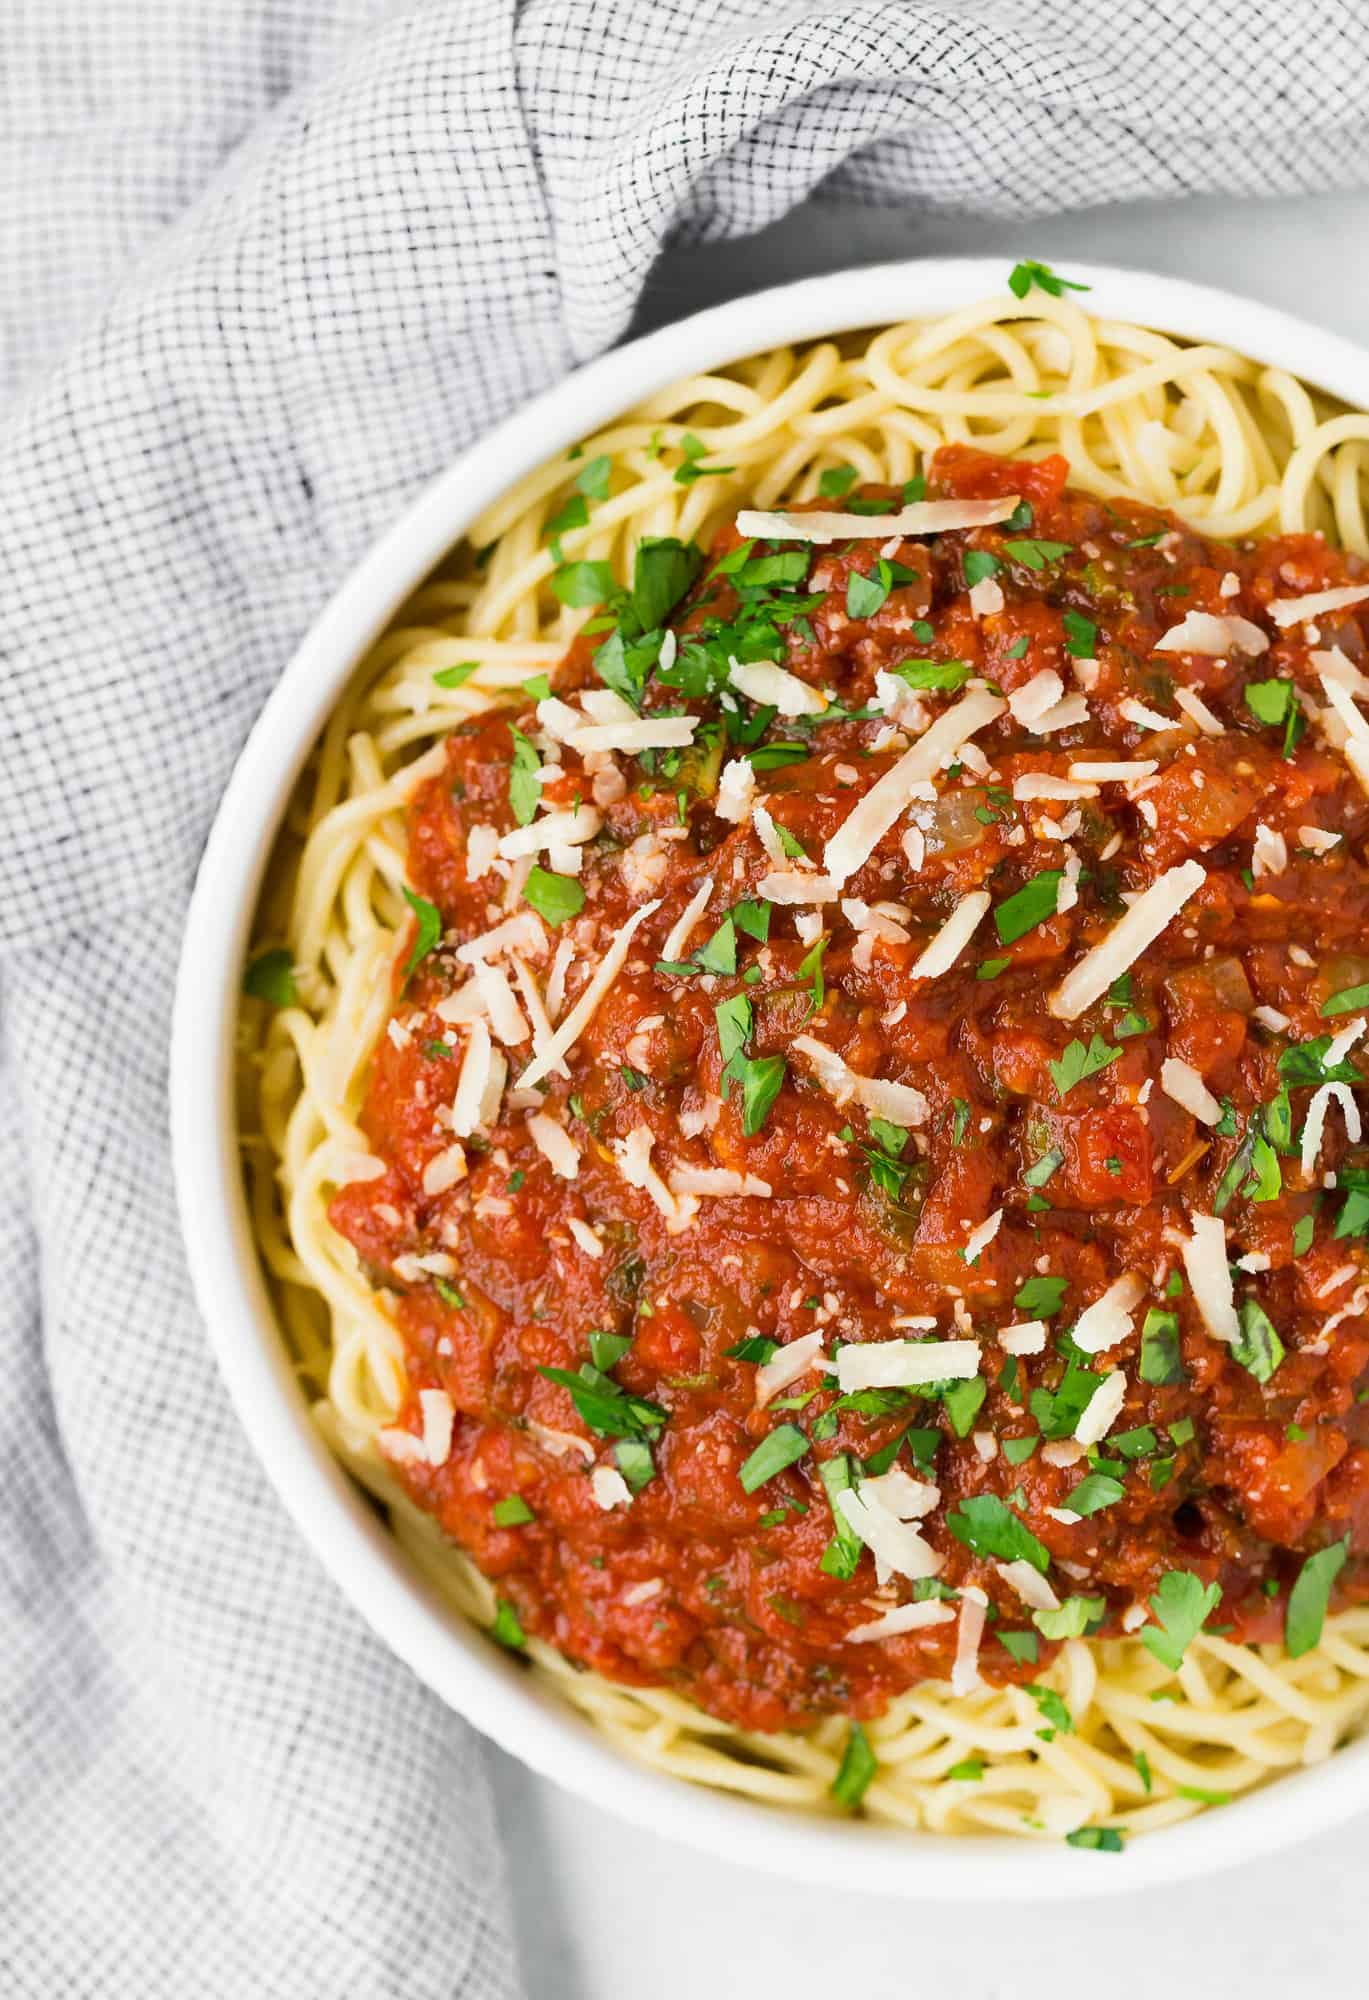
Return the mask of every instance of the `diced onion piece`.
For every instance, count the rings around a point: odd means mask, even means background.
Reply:
[[[1301,1139],[1301,1158],[1304,1174],[1311,1175],[1321,1148],[1326,1120],[1331,1102],[1339,1101],[1344,1117],[1347,1135],[1352,1143],[1358,1143],[1362,1135],[1361,1117],[1350,1087],[1343,1083],[1331,1082],[1318,1087],[1310,1101]]]
[[[1216,615],[1190,610],[1179,624],[1169,629],[1155,644],[1153,651],[1183,652],[1198,655],[1222,656],[1232,651],[1239,651],[1249,655],[1259,655],[1268,650],[1269,639],[1257,625],[1242,617],[1231,615]]]
[[[1160,1073],[1161,1088],[1167,1096],[1201,1123],[1211,1126],[1219,1122],[1222,1115],[1221,1104],[1207,1087],[1198,1072],[1185,1061],[1173,1057],[1164,1059]]]
[[[939,977],[953,967],[991,905],[991,896],[987,891],[977,890],[963,896],[952,912],[909,969],[909,977],[929,979]]]
[[[1126,1394],[1126,1379],[1121,1370],[1113,1370],[1103,1377],[1077,1421],[1073,1435],[1077,1442],[1087,1448],[1097,1444],[1107,1435],[1121,1410]]]
[[[714,882],[710,875],[701,882],[669,933],[661,949],[661,959],[671,963],[680,963],[682,953],[696,925],[706,909],[713,892]]]
[[[980,1373],[981,1349],[975,1340],[931,1341],[922,1342],[898,1339],[889,1341],[847,1343],[837,1354],[837,1379],[843,1394],[871,1388],[913,1387],[944,1379],[969,1379]]]
[[[652,900],[633,911],[617,934],[612,944],[573,1006],[556,1028],[550,1041],[517,1080],[520,1088],[527,1088],[547,1075],[558,1060],[568,1053],[583,1032],[624,964],[637,929],[659,906],[658,900]]]
[[[810,1370],[821,1355],[825,1337],[823,1329],[816,1329],[779,1349],[772,1359],[756,1368],[755,1385],[756,1406],[761,1409],[775,1396]]]
[[[830,705],[826,698],[796,675],[772,662],[762,661],[742,663],[732,658],[729,662],[729,683],[752,702],[774,707],[785,718],[822,714]]]
[[[1275,624],[1283,628],[1315,618],[1326,613],[1338,611],[1369,600],[1369,583],[1332,588],[1297,597],[1272,600],[1267,606],[1268,614]]]
[[[930,1599],[895,1607],[881,1616],[852,1628],[843,1635],[845,1643],[871,1643],[949,1622],[956,1617],[955,1608],[943,1601]]]
[[[826,510],[801,512],[741,510],[736,517],[737,533],[744,538],[806,541],[823,544],[846,539],[873,540],[933,534],[998,524],[1011,518],[1019,503],[1016,497],[1003,499],[926,501],[913,503],[892,514],[862,515]]]
[[[1058,1018],[1072,1020],[1105,994],[1109,986],[1155,941],[1206,879],[1206,869],[1192,859],[1166,871],[1142,893],[1110,931],[1069,972],[1048,999],[1049,1010]]]
[[[972,690],[940,715],[922,735],[868,791],[826,845],[823,864],[827,875],[841,885],[866,862],[879,841],[917,795],[915,787],[933,778],[945,759],[1006,711],[1006,703],[983,690]]]
[[[837,1053],[811,1036],[799,1035],[790,1044],[791,1050],[812,1065],[821,1086],[840,1108],[854,1099],[875,1115],[905,1126],[920,1126],[926,1123],[929,1109],[926,1097],[915,1087],[864,1076],[852,1070]]]
[[[581,1155],[579,1149],[564,1127],[545,1113],[537,1112],[529,1115],[527,1122],[530,1136],[553,1170],[560,1178],[570,1181],[577,1179]]]
[[[996,1572],[1029,1608],[1037,1610],[1058,1610],[1060,1601],[1050,1582],[1027,1560],[1018,1560],[1011,1562],[996,1561],[994,1567]]]
[[[1123,1273],[1100,1297],[1084,1310],[1072,1331],[1072,1339],[1084,1353],[1098,1353],[1124,1339],[1132,1331],[1132,1312],[1145,1294],[1145,1282],[1136,1273]]]
[[[1182,1244],[1182,1256],[1195,1302],[1206,1326],[1214,1337],[1230,1345],[1239,1338],[1239,1325],[1228,1261],[1225,1227],[1219,1217],[1195,1212],[1191,1217],[1191,1235]]]

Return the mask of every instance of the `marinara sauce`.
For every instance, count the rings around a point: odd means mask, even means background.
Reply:
[[[1356,581],[1363,567],[1309,534],[1217,545],[1153,508],[1070,490],[1063,458],[1016,464],[953,446],[931,462],[928,497],[1018,497],[1011,520],[917,538],[742,542],[732,528],[677,574],[640,713],[700,718],[688,749],[583,756],[547,735],[532,699],[463,724],[410,806],[410,883],[440,913],[442,942],[396,982],[393,1019],[374,1056],[362,1122],[384,1174],[341,1189],[330,1209],[404,1335],[413,1394],[398,1427],[419,1434],[421,1390],[445,1391],[456,1414],[445,1462],[398,1465],[408,1492],[490,1577],[521,1628],[615,1680],[671,1686],[737,1726],[772,1731],[837,1711],[867,1717],[910,1684],[951,1670],[959,1618],[869,1644],[844,1635],[919,1594],[956,1608],[968,1584],[989,1600],[977,1671],[987,1680],[1034,1679],[1055,1646],[1004,1571],[1023,1549],[1087,1633],[1134,1630],[1167,1572],[1221,1586],[1212,1624],[1249,1640],[1280,1637],[1289,1588],[1311,1553],[1343,1545],[1333,1604],[1364,1597],[1369,1571],[1369,1303],[1364,1248],[1369,1160],[1334,1102],[1310,1171],[1299,1152],[1313,1091],[1334,1074],[1360,1081],[1363,1043],[1326,1065],[1327,1038],[1355,1018],[1326,1004],[1369,980],[1369,800],[1324,724],[1317,654],[1363,661],[1362,606],[1283,626],[1268,604]],[[424,1175],[446,1150],[467,1032],[436,1012],[471,976],[457,949],[527,906],[526,863],[491,860],[492,844],[528,818],[529,772],[545,811],[594,802],[602,820],[524,960],[540,994],[561,977],[563,1019],[634,910],[658,901],[559,1073],[518,1094],[532,1042],[508,1047],[509,1084],[454,1185],[428,1195]],[[926,725],[975,684],[1009,696],[1036,682],[1032,728],[1007,709],[916,796],[835,898],[803,908],[766,899],[765,878],[803,869]],[[761,1407],[758,1369],[815,1330],[828,1365],[846,1342],[974,1339],[983,1353],[975,1378],[842,1396],[833,1374],[811,1366]],[[1157,876],[1191,858],[1207,872],[1164,933],[1076,1020],[1055,1019],[1045,996]],[[932,1583],[877,1575],[873,1554],[839,1530],[834,1493],[896,1467],[937,1490],[917,1528],[942,1563]],[[835,1098],[791,1046],[802,1035],[826,1045],[854,1072],[914,1087],[926,1117],[906,1129]],[[1221,1218],[1241,1339],[1214,1336],[1181,1256],[1196,1213]],[[577,641],[555,682],[559,699],[642,670],[631,616]],[[791,717],[727,691],[727,658],[774,661],[831,702],[820,716]],[[1121,1337],[1102,1354],[1074,1350],[1069,1329],[1123,1271],[1144,1284]],[[723,1171],[769,1194],[705,1193],[670,1216],[623,1168],[645,1158],[663,1188],[683,1169]],[[949,971],[919,979],[909,969],[962,898],[981,889],[993,906]],[[1023,776],[1141,760],[1156,768],[1067,797],[1021,796]],[[1253,636],[1214,653],[1158,646],[1191,613],[1244,620]],[[1081,1406],[1113,1371],[1126,1389],[1108,1434],[1087,1450],[1072,1439]],[[573,1180],[554,1170],[528,1125],[535,1108],[565,1130],[579,1157]],[[1193,1071],[1221,1115],[1199,1118],[1159,1084],[1167,1058]],[[677,960],[661,966],[663,942],[706,878],[713,888]],[[832,507],[897,512],[906,495],[857,486]],[[1041,1351],[1010,1354],[998,1335],[1040,1321]],[[966,1243],[1000,1209],[998,1229],[970,1263]],[[1058,675],[1063,724],[1040,709]]]

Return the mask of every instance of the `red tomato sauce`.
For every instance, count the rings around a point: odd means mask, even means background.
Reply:
[[[898,1690],[950,1671],[956,1621],[871,1644],[843,1636],[913,1593],[899,1577],[881,1592],[870,1553],[835,1575],[824,1462],[896,1464],[940,1489],[920,1530],[942,1558],[940,1591],[978,1585],[990,1602],[978,1669],[989,1680],[1033,1680],[1055,1650],[995,1563],[946,1526],[966,1497],[996,1495],[1049,1553],[1055,1591],[1099,1598],[1088,1627],[1113,1635],[1175,1568],[1222,1586],[1218,1629],[1277,1639],[1289,1589],[1307,1554],[1349,1537],[1333,1603],[1364,1598],[1369,1571],[1369,1332],[1363,1235],[1336,1233],[1369,1150],[1351,1145],[1335,1107],[1312,1175],[1296,1152],[1312,1086],[1293,1080],[1284,1101],[1292,1141],[1250,1149],[1283,1085],[1280,1056],[1346,1024],[1320,1013],[1329,996],[1369,980],[1369,799],[1320,730],[1261,720],[1245,686],[1283,680],[1320,703],[1314,650],[1363,661],[1362,606],[1280,629],[1268,603],[1354,581],[1361,566],[1307,534],[1217,545],[1152,508],[1071,491],[1062,458],[1019,465],[953,446],[931,464],[931,497],[1020,495],[1019,521],[898,541],[878,608],[850,609],[849,577],[879,580],[877,544],[758,544],[757,554],[802,550],[807,610],[780,625],[783,666],[854,714],[809,724],[772,716],[756,741],[801,745],[790,761],[759,757],[755,796],[812,858],[907,744],[874,705],[877,675],[910,660],[958,663],[1008,696],[1048,669],[1087,704],[1086,720],[1040,735],[1005,713],[880,842],[841,895],[899,908],[894,934],[863,941],[837,902],[824,905],[820,980],[791,908],[772,906],[766,939],[735,929],[735,970],[659,971],[663,940],[706,875],[715,888],[685,953],[697,952],[773,868],[750,821],[718,817],[715,757],[621,756],[599,782],[569,748],[541,786],[553,807],[602,796],[602,829],[583,851],[583,910],[547,932],[540,983],[562,938],[574,943],[571,1001],[635,907],[659,897],[608,995],[540,1100],[581,1151],[575,1180],[555,1175],[508,1095],[459,1184],[430,1197],[423,1172],[446,1147],[462,1042],[434,1010],[468,977],[455,949],[521,906],[498,871],[467,879],[472,828],[511,831],[512,728],[537,739],[535,705],[483,714],[450,735],[445,771],[419,785],[410,810],[410,883],[440,911],[444,941],[395,987],[394,1028],[375,1053],[362,1123],[385,1174],[340,1190],[330,1210],[404,1334],[414,1397],[399,1422],[417,1433],[419,1390],[445,1390],[457,1415],[446,1462],[399,1468],[408,1491],[495,1584],[525,1630],[616,1681],[669,1685],[729,1722],[761,1731],[878,1712]],[[822,1329],[826,1344],[889,1339],[914,1318],[983,1343],[982,1398],[892,1390],[853,1404],[812,1370],[760,1410],[755,1355]],[[723,1087],[717,1006],[740,995],[751,1003],[750,1061],[786,1056],[796,1034],[816,1036],[857,1071],[916,1086],[930,1109],[896,1155],[792,1057],[759,1130],[744,1132],[742,1090]],[[1044,995],[1159,873],[1196,856],[1206,882],[1111,997],[1069,1023],[1049,1014]],[[609,1382],[652,1406],[649,1479],[627,1505],[599,1506],[590,1467],[617,1467],[614,1446],[541,1369],[583,1370],[593,1333],[625,1336]],[[1124,1269],[1147,1285],[1128,1336],[1085,1366],[1125,1373],[1125,1405],[1100,1446],[1070,1457],[1068,1328]],[[1256,1298],[1284,1349],[1264,1381],[1206,1328],[1179,1258],[1192,1214],[1221,1208],[1239,1301]],[[908,969],[961,896],[984,887],[996,906],[1068,854],[1078,859],[1077,901],[1003,943],[988,918],[948,974],[915,980]],[[680,1231],[619,1170],[614,1144],[645,1124],[656,1167],[728,1168],[768,1183],[771,1196],[705,1196]],[[1139,795],[1107,782],[1080,802],[1015,799],[1015,776],[1143,756],[1159,768]],[[1260,657],[1156,652],[1159,637],[1192,611],[1250,619],[1270,640]],[[739,545],[729,529],[670,622],[680,644],[738,616],[738,593],[713,567]],[[1214,1130],[1161,1091],[1164,1058],[1189,1063],[1224,1108]],[[741,1468],[782,1423],[802,1432],[802,1455],[747,1492]],[[722,719],[717,695],[686,698],[652,678],[641,709]],[[1173,1347],[1168,1380],[1142,1379],[1142,1327],[1152,1313]],[[572,648],[556,693],[596,686],[592,636]],[[996,1332],[1044,1316],[1046,1350],[1012,1359]],[[1003,607],[976,612],[966,584],[990,556]],[[1175,686],[1194,688],[1222,728],[1201,734],[1174,703]],[[1252,871],[1255,825],[1284,841],[1286,867]],[[1091,1474],[1120,1494],[1081,1518],[1069,1503]],[[961,1253],[971,1230],[1001,1207],[999,1230],[972,1266]],[[1103,1064],[1060,1085],[1099,1037]],[[499,1526],[495,1509],[517,1496],[530,1518]],[[570,1219],[595,1231],[603,1254],[585,1254]],[[956,695],[933,688],[922,699],[934,718]],[[902,838],[915,825],[925,852],[915,869]],[[511,1085],[532,1051],[509,1050]],[[1307,826],[1340,839],[1313,852]]]

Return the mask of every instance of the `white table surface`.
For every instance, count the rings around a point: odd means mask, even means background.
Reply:
[[[952,2000],[1199,2000],[1349,1999],[1369,1991],[1369,1817],[1279,1857],[1189,1886],[1068,1907],[1006,1911],[982,1925],[973,1913],[921,1903],[796,1891],[759,1872],[744,1872],[625,1824],[567,1795],[492,1748],[489,1757],[509,1856],[521,1953],[531,2000],[729,2000],[735,1995],[821,2000],[849,1994]],[[640,319],[645,328],[743,291],[845,264],[945,253],[1043,256],[1068,272],[1070,256],[1171,272],[1261,298],[1355,337],[1369,337],[1369,194],[1246,204],[1215,198],[1181,204],[1131,204],[1030,224],[919,218],[915,213],[809,206],[753,239],[668,256],[653,279]]]

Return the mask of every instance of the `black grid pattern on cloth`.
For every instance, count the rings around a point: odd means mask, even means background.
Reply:
[[[250,1458],[209,1362],[175,1228],[166,1144],[165,1047],[175,956],[194,863],[235,754],[279,667],[348,564],[426,479],[491,422],[621,332],[662,244],[753,231],[817,188],[861,200],[1025,215],[1124,195],[1288,191],[1362,183],[1369,154],[1369,21],[1350,5],[1198,0],[847,0],[101,0],[5,0],[0,9],[0,380],[17,392],[0,442],[0,1703],[0,1989],[23,2000],[309,2000],[325,1995],[502,2000],[516,1992],[497,1844],[473,1739],[366,1633],[301,1547]]]

